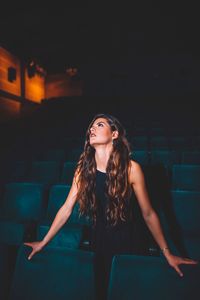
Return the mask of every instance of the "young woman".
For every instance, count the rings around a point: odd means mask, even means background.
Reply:
[[[66,222],[71,214],[76,201],[79,201],[80,207],[80,213],[88,215],[92,220],[92,230],[91,241],[92,249],[95,253],[95,262],[96,288],[99,299],[106,299],[106,295],[112,258],[116,254],[129,254],[133,253],[134,247],[134,238],[133,231],[134,225],[133,208],[132,206],[134,199],[137,199],[143,217],[147,225],[170,266],[174,268],[180,276],[184,276],[179,266],[181,264],[197,264],[198,262],[188,258],[183,258],[172,254],[169,249],[162,230],[159,219],[151,204],[145,183],[144,175],[141,166],[136,162],[130,158],[130,149],[125,130],[118,120],[114,116],[103,114],[98,114],[94,118],[87,129],[84,150],[79,159],[70,191],[64,204],[59,210],[48,232],[42,241],[23,243],[33,248],[28,258],[30,259],[48,243]]]

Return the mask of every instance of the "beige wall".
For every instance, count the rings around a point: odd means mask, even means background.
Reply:
[[[10,53],[6,50],[4,48],[0,47],[0,89],[6,92],[10,93],[14,95],[19,96],[21,95],[21,91],[20,74],[20,63],[19,59]],[[16,69],[16,81],[10,82],[8,80],[8,68],[11,67],[12,67]]]
[[[80,80],[72,80],[69,75],[65,74],[58,74],[54,75],[47,75],[45,83],[45,97],[46,99],[55,97],[74,96],[81,96],[83,91],[83,82]]]

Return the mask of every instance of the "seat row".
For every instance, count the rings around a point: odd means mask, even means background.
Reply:
[[[62,163],[55,161],[33,161],[30,165],[24,161],[20,161],[12,164],[6,179],[5,178],[4,182],[27,182],[40,183],[49,185],[56,184],[71,184],[73,178],[74,172],[76,165],[76,161],[69,161]],[[154,163],[148,164],[146,160],[148,159],[143,152],[141,153],[135,152],[132,157],[136,161],[140,163],[144,168],[144,173],[148,168],[154,177],[162,171],[166,173],[166,178],[162,180],[168,180],[170,183],[170,188],[176,189],[195,190],[200,190],[200,183],[199,179],[200,175],[200,164],[187,164],[173,163],[173,154],[171,154],[171,157],[164,154],[159,153]]]
[[[200,149],[190,148],[186,149],[183,147],[176,148],[172,148],[159,144],[153,147],[149,147],[146,143],[140,142],[136,143],[131,144],[131,153],[141,153],[142,156],[146,156],[147,162],[153,162],[158,158],[156,157],[162,155],[172,157],[173,161],[177,163],[200,163]],[[83,149],[82,147],[75,147],[73,148],[69,148],[66,150],[62,148],[52,148],[45,150],[40,150],[38,154],[33,154],[33,160],[52,161],[50,160],[63,162],[66,161],[78,161]],[[20,158],[16,160],[21,160]]]
[[[167,149],[171,150],[182,149],[186,150],[187,149],[193,149],[199,150],[200,148],[200,136],[188,135],[182,135],[178,136],[174,135],[152,135],[154,136],[148,135],[132,135],[128,137],[128,139],[133,148],[142,149],[152,150],[157,149]],[[84,139],[74,139],[67,138],[63,139],[63,145],[64,149],[83,148],[84,143]]]
[[[0,243],[3,244],[18,245],[24,241],[28,241],[36,239],[42,239],[48,230],[59,209],[65,202],[71,186],[67,185],[55,185],[48,189],[45,185],[34,183],[10,183],[5,186],[5,190],[1,207],[0,224]],[[74,208],[70,218],[59,233],[51,243],[56,244],[62,243],[65,246],[78,248],[84,237],[84,226],[89,225],[88,219],[79,215],[78,202]],[[66,232],[68,232],[67,237],[65,240]]]
[[[28,246],[21,246],[18,251],[16,264],[9,292],[8,300],[23,300],[27,299],[34,300],[56,300],[72,299],[75,300],[95,300],[95,281],[93,264],[94,262],[94,253],[90,252],[58,247],[46,247],[29,260],[27,258],[31,250]],[[109,281],[108,294],[108,300],[134,299],[141,300],[145,300],[150,297],[152,299],[175,300],[179,299],[186,300],[190,299],[197,300],[200,298],[200,287],[199,283],[200,273],[200,269],[199,265],[183,265],[181,268],[185,277],[180,278],[176,271],[169,266],[165,258],[136,255],[125,255],[114,255]],[[3,255],[6,256],[5,249]],[[2,287],[0,282],[0,289]]]
[[[1,207],[0,226],[0,244],[18,245],[24,241],[28,241],[43,238],[47,232],[59,209],[65,202],[70,189],[70,185],[54,185],[47,189],[43,184],[23,183],[9,183],[6,187]],[[154,202],[154,207],[157,211],[170,244],[172,245],[176,252],[189,256],[198,256],[200,253],[200,240],[199,236],[200,228],[200,191],[178,190],[170,190],[157,198],[157,203]],[[80,248],[89,249],[90,233],[89,235],[90,220],[84,216],[79,216],[79,204],[77,202],[69,219],[55,237],[50,241],[50,245],[60,245],[70,248]],[[137,220],[139,214],[136,206],[137,202],[135,202],[135,216]]]
[[[164,149],[154,149],[148,150],[147,148],[143,147],[140,148],[134,147],[131,153],[131,157],[136,160],[140,163],[145,164],[154,164],[161,163],[167,166],[172,166],[170,165],[180,163],[185,164],[200,164],[200,150],[188,150],[178,149],[174,150]],[[37,155],[30,160],[37,161],[56,161],[62,163],[68,161],[77,162],[82,152],[82,148],[75,148],[67,153],[64,149],[49,149]],[[14,161],[22,161],[22,159],[17,159]]]

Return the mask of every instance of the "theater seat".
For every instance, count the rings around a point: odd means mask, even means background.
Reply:
[[[200,165],[182,164],[174,164],[172,167],[172,189],[185,190],[187,190],[200,191]]]
[[[73,248],[77,248],[81,247],[81,244],[90,243],[86,238],[87,228],[89,224],[88,220],[84,217],[79,215],[79,206],[77,202],[73,209],[71,216],[61,229],[53,238],[49,243],[51,245],[56,246],[58,245],[64,247]],[[40,240],[46,235],[57,213],[60,208],[65,202],[71,187],[70,185],[53,185],[49,191],[49,197],[47,210],[45,218],[38,224],[37,229],[37,239]]]
[[[168,264],[167,260],[163,257],[138,256],[136,255],[118,255],[113,258],[108,295],[108,300],[123,300],[121,299],[132,300],[136,299],[141,300],[151,299],[158,300],[179,300],[177,299],[186,300],[191,299],[196,300],[200,299],[200,287],[199,283],[200,273],[200,267],[197,265],[181,265],[180,267],[183,272],[184,276],[181,278],[179,274]]]
[[[135,136],[130,139],[131,141],[131,143],[133,151],[136,150],[144,150],[148,151],[149,149],[149,141],[148,136]]]
[[[49,190],[48,204],[45,218],[47,222],[52,222],[57,213],[59,209],[64,203],[65,202],[71,187],[71,185],[65,185],[59,184],[57,185],[52,185],[50,189]],[[67,222],[69,225],[69,223],[78,224],[88,224],[88,223],[85,217],[81,216],[79,216],[79,207],[78,202],[77,202],[74,207],[71,215]]]
[[[37,222],[38,222],[44,218],[47,206],[45,194],[46,191],[44,185],[40,184],[28,183],[23,183],[9,183],[5,185],[5,189],[2,206],[1,212],[0,223],[0,243],[13,245],[17,245],[21,243],[24,239],[28,240],[34,237]]]
[[[27,176],[27,181],[39,183],[42,183],[48,185],[55,184],[59,182],[60,178],[61,166],[60,162],[56,161],[32,161],[31,168],[28,177]]]
[[[200,192],[196,191],[180,191],[172,190],[170,193],[170,197],[167,204],[162,205],[162,211],[159,212],[160,219],[163,227],[166,239],[171,249],[175,254],[195,259],[200,259],[200,196]]]
[[[131,158],[140,164],[144,166],[148,165],[149,163],[149,155],[148,151],[144,150],[134,150],[133,152],[132,150],[131,157]]]
[[[152,136],[150,140],[150,146],[151,150],[160,150],[162,149],[169,150],[169,141],[168,137],[164,136]]]
[[[79,160],[80,156],[83,151],[83,148],[81,147],[79,148],[72,148],[71,150],[67,150],[67,159],[68,161],[72,161],[77,162]]]
[[[180,155],[178,151],[164,150],[152,150],[151,153],[151,163],[152,165],[161,164],[165,167],[169,168],[172,167],[173,164],[177,164],[180,163]]]
[[[48,244],[50,246],[56,246],[63,247],[71,249],[79,249],[81,245],[81,242],[83,238],[83,230],[82,226],[79,226],[75,224],[71,224],[66,226],[65,226],[59,230],[59,231]],[[47,233],[50,227],[50,225],[41,224],[37,229],[37,240],[42,240]]]
[[[72,161],[66,161],[63,165],[62,170],[60,183],[70,185],[72,184],[73,176],[74,178],[74,173],[76,166],[76,162]]]
[[[45,247],[42,251],[38,253],[29,260],[27,258],[32,248],[25,246],[21,246],[18,255],[10,295],[10,300],[37,300],[56,300],[54,299],[63,300],[69,299],[78,300],[85,300],[94,299],[94,285],[93,262],[93,253],[91,252],[76,250],[72,250],[60,247]]]
[[[41,160],[48,161],[56,161],[61,163],[65,161],[66,159],[66,151],[63,149],[49,149],[47,150],[43,153],[42,158]]]

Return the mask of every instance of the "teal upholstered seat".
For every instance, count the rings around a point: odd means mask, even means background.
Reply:
[[[45,247],[42,251],[38,253],[29,260],[27,258],[32,248],[25,246],[21,246],[18,254],[14,276],[11,289],[10,300],[18,300],[16,299],[25,300],[45,300],[43,299],[54,300],[56,299],[61,300],[71,299],[76,300],[94,300],[94,285],[93,262],[93,253],[91,252],[76,250],[72,250],[60,247]]]
[[[60,230],[53,238],[48,244],[50,246],[57,246],[64,247],[72,249],[78,249],[80,246],[83,236],[83,230],[82,226],[73,224],[72,224],[65,226],[60,229]],[[42,240],[47,233],[51,225],[47,225],[43,224],[37,227],[37,240]]]
[[[77,162],[79,160],[80,156],[83,151],[83,147],[73,147],[73,148],[67,151],[67,159],[68,161],[72,161]]]
[[[199,282],[200,274],[200,267],[197,265],[181,265],[180,267],[185,277],[181,277],[172,267],[171,268],[164,257],[136,256],[138,255],[116,255],[113,260],[110,279],[109,292],[108,300],[119,300],[123,299],[128,300],[135,300],[133,299],[142,300],[150,299],[159,300],[178,300],[176,299],[186,300],[191,299],[196,300],[200,299],[200,286]]]
[[[160,212],[160,219],[169,245],[172,251],[176,254],[196,259],[200,259],[200,192],[196,191],[180,191],[172,190],[170,194],[170,198],[168,199],[168,203],[165,203]]]
[[[28,181],[46,184],[55,184],[59,182],[60,178],[61,167],[60,162],[56,161],[32,161],[31,168],[29,174],[27,178]]]
[[[149,149],[149,141],[148,136],[144,135],[146,136],[136,136],[132,137],[130,141],[131,141],[131,143],[133,151],[136,150],[144,150],[148,151]]]
[[[81,243],[84,239],[85,233],[85,226],[90,224],[85,217],[79,216],[79,207],[78,203],[76,203],[72,212],[71,216],[58,233],[53,238],[49,243],[51,245],[57,246],[57,245],[70,248],[79,248]],[[70,190],[71,186],[69,185],[53,185],[49,191],[49,197],[47,211],[45,219],[41,221],[37,228],[37,239],[40,240],[45,236],[49,229],[51,224],[53,221],[57,213],[60,208],[64,203]]]
[[[46,220],[52,222],[57,213],[59,209],[64,203],[65,202],[71,187],[71,185],[58,184],[56,185],[52,185],[49,191],[49,197],[47,211],[46,216]],[[71,215],[67,223],[80,224],[88,224],[86,219],[82,216],[79,216],[79,205],[80,204],[76,203],[73,210]]]
[[[192,191],[199,190],[200,192],[200,165],[182,164],[174,164],[172,167],[172,187],[173,189],[186,190],[194,190]]]
[[[63,149],[49,149],[45,151],[42,156],[42,160],[51,161],[64,162],[66,159],[66,151]]]
[[[45,189],[42,184],[28,183],[9,183],[5,185],[5,191],[3,199],[1,215],[0,222],[0,243],[12,244],[16,245],[21,243],[25,239],[30,239],[32,234],[34,234],[34,230],[36,223],[40,221],[44,217],[46,210],[46,206]]]
[[[148,165],[149,163],[149,155],[148,151],[144,150],[134,150],[133,152],[132,150],[131,157],[131,158],[137,162],[142,165]]]
[[[71,185],[72,183],[72,182],[74,175],[75,168],[76,166],[76,162],[72,161],[65,161],[63,165],[61,174],[61,178],[60,182],[64,184]]]
[[[171,167],[172,165],[180,162],[180,155],[178,151],[164,150],[155,150],[155,149],[151,151],[151,164],[153,165],[157,164],[161,164],[166,167]]]
[[[151,150],[160,150],[162,149],[169,150],[169,141],[168,137],[164,136],[152,136],[150,140],[150,144]]]

